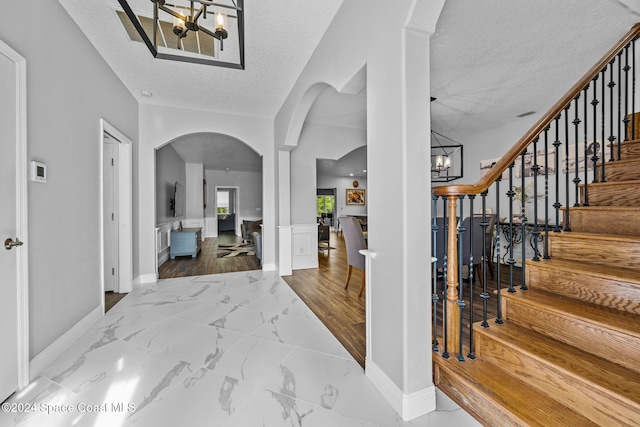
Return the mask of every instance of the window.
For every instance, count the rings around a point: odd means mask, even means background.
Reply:
[[[334,213],[335,203],[335,196],[317,196],[317,216],[322,218],[323,214],[330,213]]]
[[[217,213],[220,214],[228,214],[229,212],[229,192],[224,190],[219,191],[221,190],[217,191]]]

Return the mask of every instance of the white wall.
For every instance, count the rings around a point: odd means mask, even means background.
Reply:
[[[170,208],[170,200],[174,197],[175,181],[179,182],[185,186],[186,180],[185,163],[175,150],[172,145],[168,144],[156,151],[156,178],[155,182],[156,192],[156,225],[174,221],[173,213]]]
[[[3,6],[3,16],[24,17],[29,23],[27,32],[23,19],[7,19],[0,28],[0,38],[27,59],[28,158],[46,163],[48,167],[48,180],[47,184],[29,183],[29,241],[24,242],[29,254],[30,358],[38,354],[86,316],[101,306],[101,299],[100,196],[100,159],[101,143],[100,118],[104,118],[136,144],[138,123],[137,103],[57,1],[40,3],[26,2],[6,2]]]
[[[139,110],[140,126],[139,141],[139,151],[134,159],[139,170],[133,183],[137,192],[137,209],[134,208],[134,223],[136,232],[134,236],[134,253],[139,253],[138,266],[139,275],[136,283],[155,281],[157,277],[155,270],[155,233],[154,229],[155,187],[154,153],[155,149],[181,136],[193,133],[206,132],[226,134],[241,140],[263,156],[263,213],[264,233],[263,264],[264,268],[273,268],[275,264],[275,244],[274,240],[276,235],[274,192],[275,179],[273,143],[273,121],[263,118],[245,117],[207,111],[207,120],[202,120],[203,111],[198,111],[145,104],[141,104]]]
[[[208,201],[206,212],[206,217],[216,217],[215,204],[215,187],[225,186],[238,187],[239,197],[239,208],[238,217],[242,222],[242,219],[253,219],[262,218],[262,205],[263,199],[262,172],[229,171],[213,170],[208,169],[204,171],[207,182],[208,194]]]
[[[204,169],[202,164],[186,163],[186,184],[185,188],[186,192],[186,208],[185,213],[186,219],[192,223],[191,227],[197,224],[203,223],[196,226],[205,226],[203,221],[204,215],[203,183],[204,175]]]
[[[315,124],[305,123],[302,129],[299,143],[291,153],[291,224],[314,224],[316,220],[316,191],[318,187],[316,173],[316,162],[317,158],[337,160],[357,148],[366,145],[366,131],[354,129],[319,125]],[[338,192],[338,197],[345,194]],[[358,212],[364,209],[359,207]]]
[[[275,124],[276,151],[285,150],[298,144],[302,120],[322,84],[328,84],[340,91],[365,64],[367,68],[368,223],[369,235],[369,249],[378,255],[372,262],[367,297],[367,313],[373,317],[368,325],[367,375],[403,417],[410,418],[435,408],[435,392],[432,381],[432,366],[430,322],[429,252],[430,184],[429,168],[424,167],[429,158],[429,40],[444,1],[425,2],[399,1],[390,9],[387,4],[353,0],[343,4],[278,114]],[[394,227],[388,227],[388,205],[396,207]],[[279,191],[285,193],[296,184],[279,180]],[[291,190],[292,206],[298,194]],[[382,21],[386,31],[378,31]],[[280,210],[287,207],[280,199]]]
[[[359,184],[358,189],[367,190],[367,178],[363,178],[327,176],[318,176],[317,181],[317,188],[336,188],[336,212],[337,216],[354,215],[367,215],[368,193],[365,191],[365,205],[346,205],[346,189],[353,189],[353,180],[357,180]],[[394,209],[390,208],[390,213],[392,213]]]

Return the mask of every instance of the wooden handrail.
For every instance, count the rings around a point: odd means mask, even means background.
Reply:
[[[606,65],[613,61],[616,55],[629,43],[640,35],[640,23],[636,23],[629,31],[602,59],[598,62],[528,131],[476,184],[452,185],[433,187],[431,192],[436,196],[466,195],[475,194],[480,194],[488,189],[518,157],[551,123],[580,93],[601,71]]]

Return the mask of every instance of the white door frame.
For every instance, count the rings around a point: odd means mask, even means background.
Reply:
[[[242,236],[240,228],[239,211],[239,186],[226,185],[214,186],[214,196],[215,204],[214,209],[216,217],[216,236],[218,236],[219,232],[217,224],[217,215],[218,203],[217,194],[218,190],[231,189],[235,190],[234,200],[235,218],[235,229],[234,233],[238,236]]]
[[[16,234],[26,245],[23,249],[17,251],[17,334],[18,388],[22,389],[29,384],[29,305],[28,290],[29,286],[28,265],[28,196],[27,139],[27,97],[26,92],[27,84],[26,59],[0,39],[0,53],[15,63],[16,75],[16,191],[17,200],[16,207]]]
[[[133,277],[132,262],[132,244],[132,141],[102,118],[100,121],[100,157],[99,162],[100,174],[100,222],[100,240],[101,300],[104,308],[104,291],[105,287],[103,274],[104,268],[104,229],[103,225],[104,217],[104,169],[103,169],[105,133],[109,134],[117,143],[113,146],[118,160],[115,172],[116,211],[118,232],[117,253],[117,277],[113,292],[126,293],[132,290]]]

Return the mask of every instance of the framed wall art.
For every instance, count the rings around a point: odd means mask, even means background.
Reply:
[[[365,189],[346,189],[346,205],[365,205]]]

